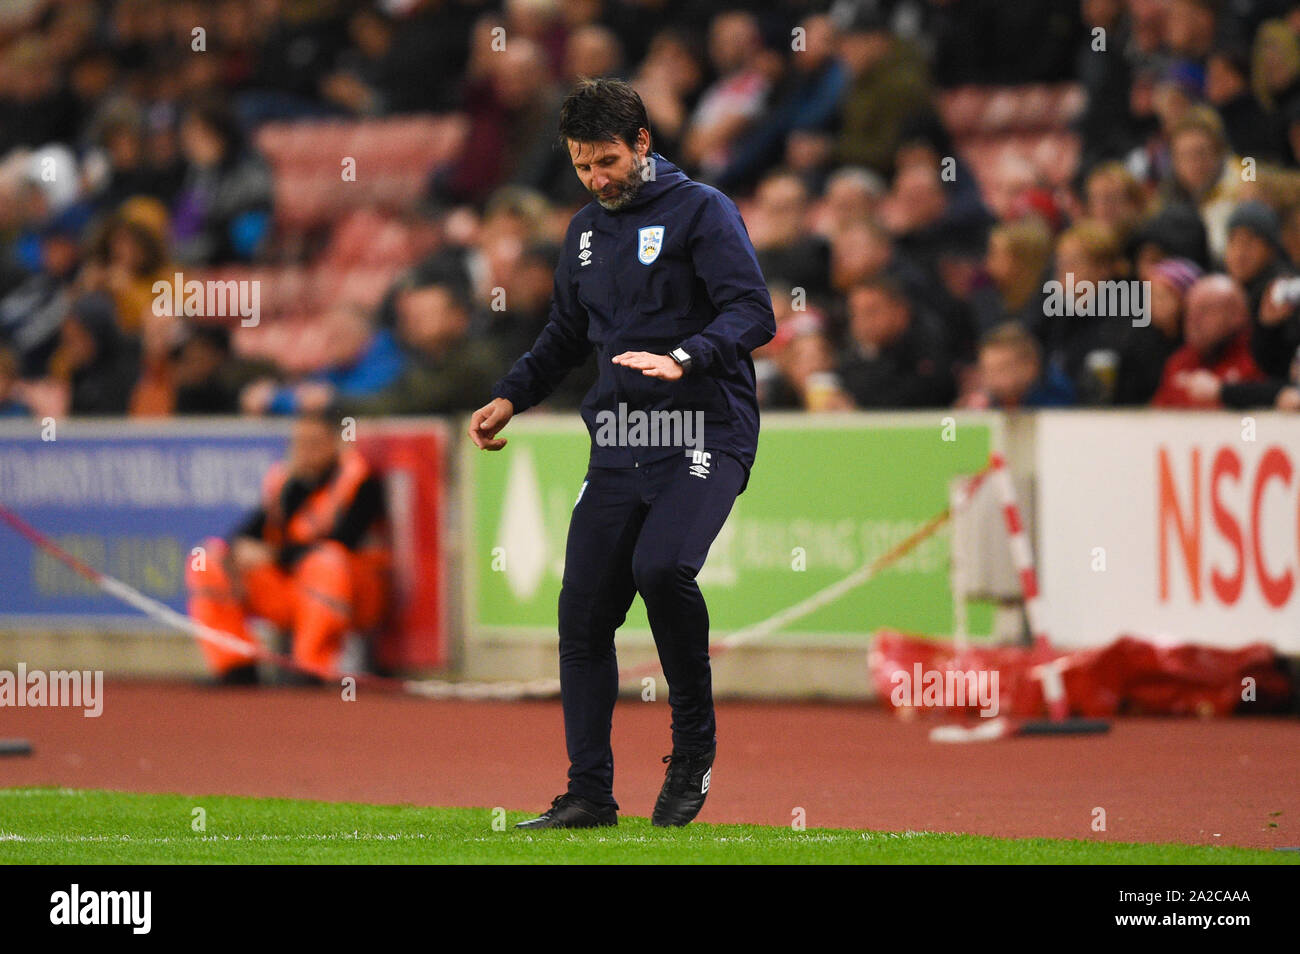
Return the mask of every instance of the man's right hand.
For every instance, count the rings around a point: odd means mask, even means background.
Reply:
[[[506,439],[496,438],[496,434],[505,427],[515,413],[512,402],[507,399],[498,397],[474,412],[470,421],[469,435],[478,448],[493,451],[502,449],[507,443]]]

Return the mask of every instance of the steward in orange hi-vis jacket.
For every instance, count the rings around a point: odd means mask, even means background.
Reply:
[[[345,633],[352,629],[368,630],[382,622],[388,602],[390,553],[388,548],[382,483],[356,449],[344,447],[335,415],[305,413],[295,421],[288,458],[272,466],[263,482],[262,503],[226,542],[217,537],[205,541],[206,559],[197,565],[192,560],[187,573],[190,617],[256,646],[246,624],[249,616],[259,617],[292,634],[292,658],[324,679],[336,674]],[[229,684],[255,684],[258,675],[250,657],[201,639],[200,646],[218,681]]]

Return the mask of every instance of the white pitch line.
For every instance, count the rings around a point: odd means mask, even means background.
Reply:
[[[389,841],[428,840],[432,836],[422,833],[280,834],[198,835],[192,837],[176,837],[172,836],[138,837],[127,835],[25,835],[0,831],[0,842],[55,844],[109,843],[120,844],[177,844],[231,842],[308,841],[326,842],[335,841]]]
[[[47,796],[51,795],[84,797],[85,791],[73,789],[20,789],[0,789],[0,797],[24,797]]]

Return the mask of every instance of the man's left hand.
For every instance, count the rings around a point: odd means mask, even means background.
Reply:
[[[683,375],[683,369],[674,359],[666,355],[658,355],[645,352],[628,351],[612,358],[613,363],[642,371],[644,375],[670,381],[679,380]]]

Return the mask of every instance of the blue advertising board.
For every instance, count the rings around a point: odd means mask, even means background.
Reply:
[[[251,427],[215,421],[158,426],[117,422],[111,429],[87,425],[62,425],[54,441],[43,440],[36,422],[0,429],[0,503],[79,559],[182,612],[186,605],[184,569],[193,548],[208,536],[225,536],[258,502],[262,478],[271,463],[284,455],[288,440],[280,425]],[[4,525],[0,523],[0,626],[58,620],[110,627],[114,622],[146,623],[142,615],[125,606]]]

